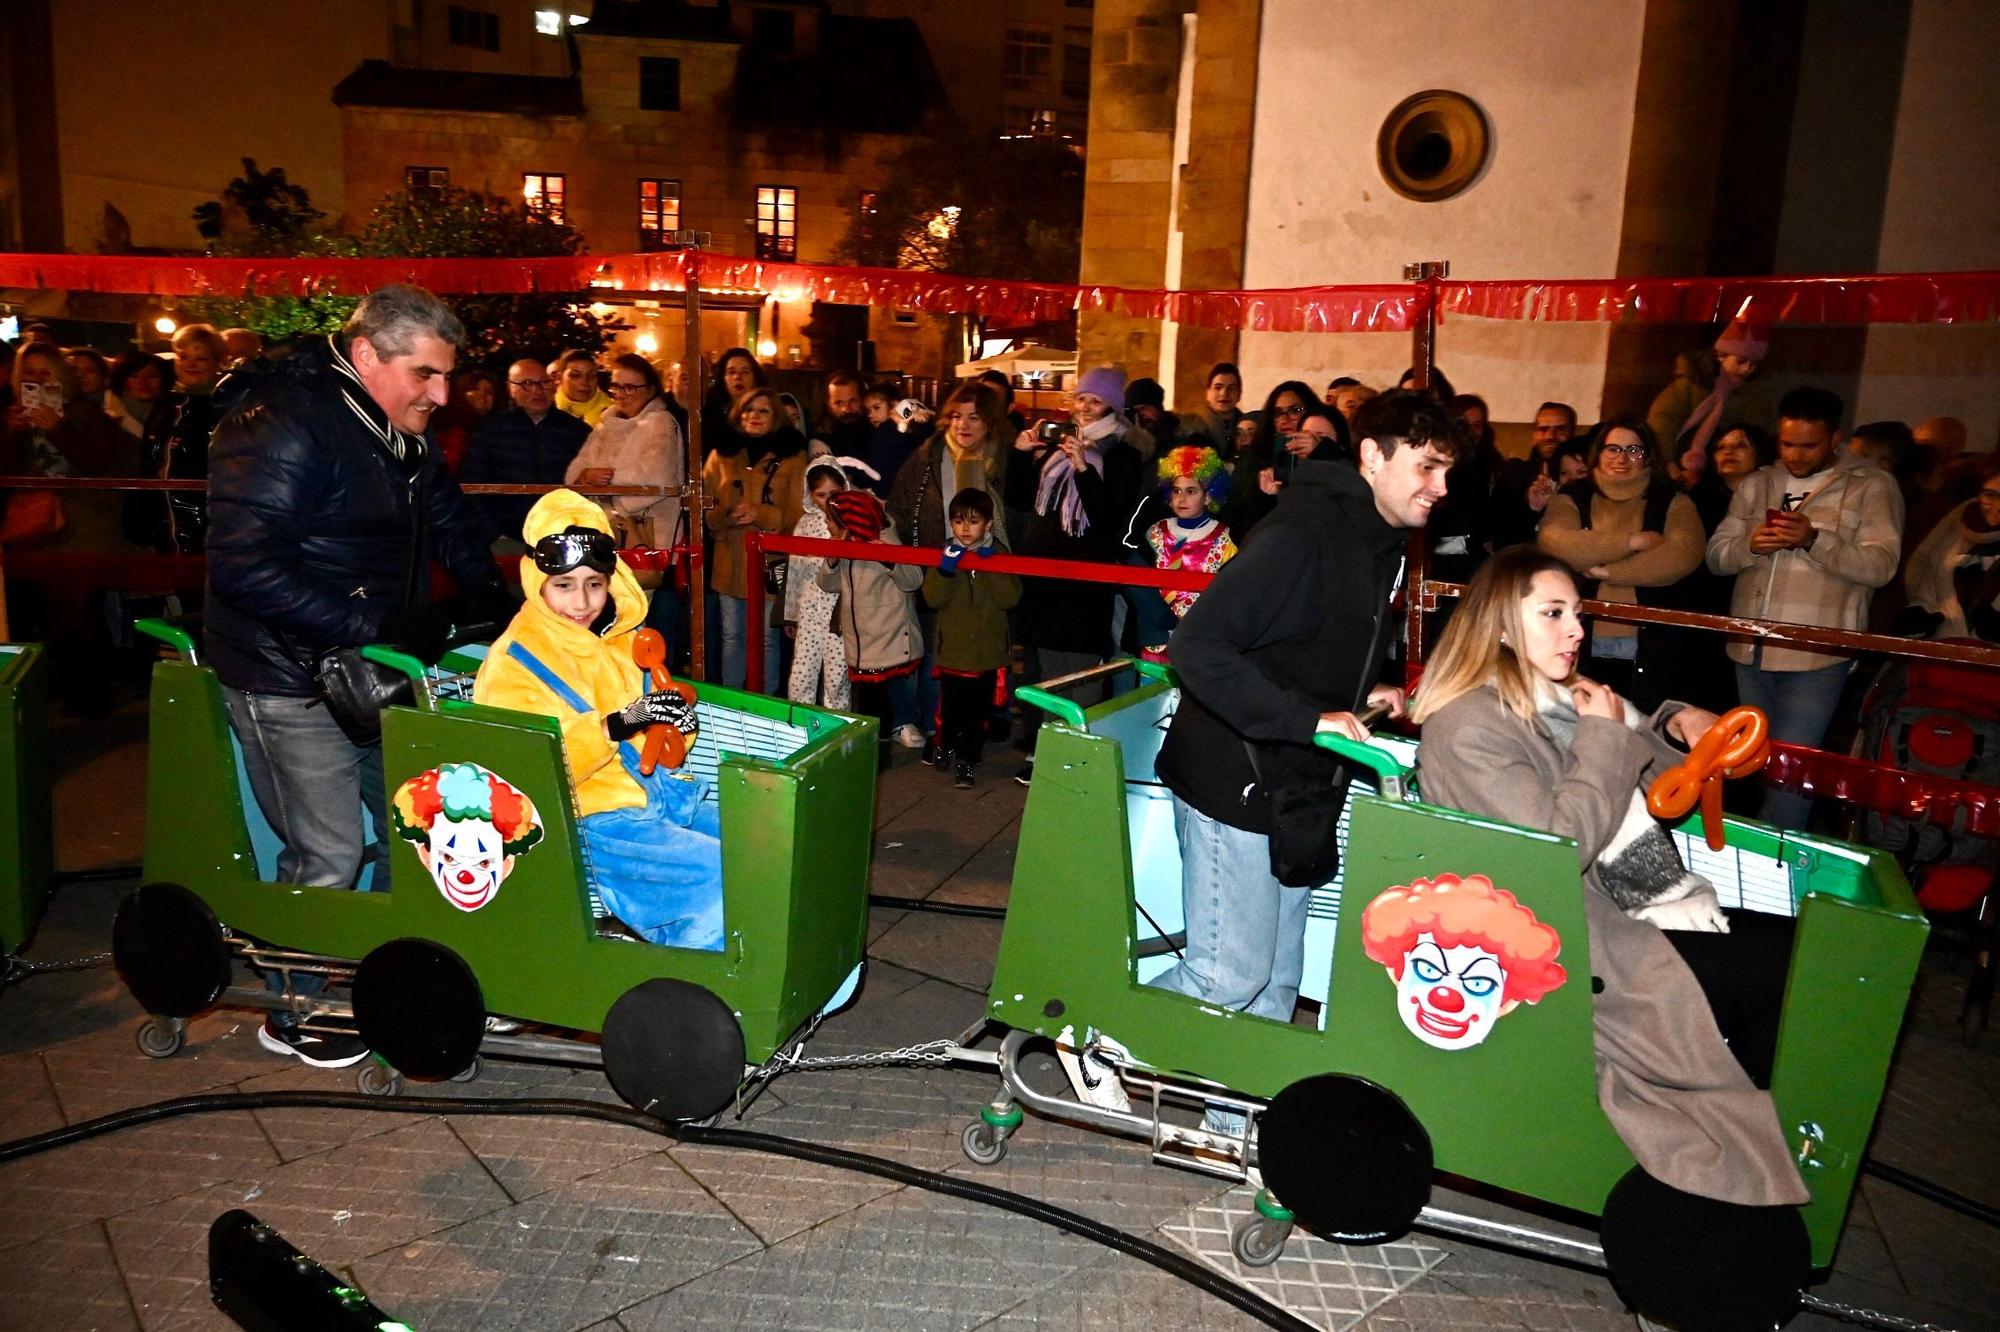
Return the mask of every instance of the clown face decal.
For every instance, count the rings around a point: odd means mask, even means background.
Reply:
[[[392,821],[398,835],[413,843],[418,857],[447,901],[462,911],[476,911],[490,903],[514,867],[518,855],[535,845],[543,835],[533,803],[502,779],[475,764],[449,764],[421,773],[399,787],[392,802]]]
[[[1365,953],[1384,966],[1395,986],[1398,1014],[1407,1031],[1436,1049],[1459,1050],[1478,1045],[1491,1033],[1498,1020],[1523,1002],[1532,1004],[1564,983],[1566,972],[1556,961],[1561,938],[1505,890],[1497,889],[1482,875],[1462,879],[1448,874],[1383,891],[1361,914]]]

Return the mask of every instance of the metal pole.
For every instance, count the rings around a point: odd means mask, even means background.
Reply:
[[[1442,282],[1449,272],[1449,261],[1419,261],[1404,265],[1404,278],[1419,285],[1417,300],[1417,319],[1412,329],[1413,343],[1412,366],[1415,388],[1431,388],[1434,377],[1438,300]]]
[[[1412,378],[1417,389],[1430,389],[1434,379],[1438,301],[1442,281],[1449,271],[1449,261],[1420,261],[1404,265],[1404,279],[1418,284],[1417,319],[1412,329]],[[1405,689],[1415,689],[1425,650],[1424,633],[1425,598],[1421,594],[1424,587],[1428,544],[1423,529],[1416,529],[1411,536],[1407,554],[1405,664]]]
[[[684,310],[685,314],[684,353],[690,397],[687,406],[689,425],[685,442],[687,457],[683,512],[688,515],[687,532],[689,571],[689,675],[696,680],[705,680],[705,602],[706,576],[704,556],[705,502],[703,483],[702,412],[705,390],[702,362],[699,282],[694,261],[700,251],[689,251],[685,274]]]
[[[746,670],[743,688],[750,693],[762,693],[765,676],[765,626],[769,617],[762,574],[764,532],[752,526],[743,532],[745,580],[745,626],[744,635]]]

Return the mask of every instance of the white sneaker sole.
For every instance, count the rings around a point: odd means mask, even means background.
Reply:
[[[342,1068],[349,1067],[369,1057],[370,1052],[365,1049],[356,1054],[335,1059],[318,1059],[272,1036],[266,1027],[260,1025],[258,1029],[259,1044],[268,1051],[297,1059],[310,1066],[324,1068]]]

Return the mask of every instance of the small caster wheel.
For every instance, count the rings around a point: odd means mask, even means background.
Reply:
[[[371,1059],[359,1065],[356,1076],[356,1088],[366,1095],[394,1097],[401,1094],[404,1086],[403,1074],[393,1068]]]
[[[139,1050],[149,1058],[160,1059],[171,1057],[183,1047],[185,1036],[184,1023],[174,1018],[153,1017],[143,1024],[136,1033],[136,1039]]]
[[[483,1058],[475,1055],[469,1065],[458,1073],[452,1076],[451,1081],[457,1083],[468,1083],[476,1081],[483,1073]]]
[[[1275,1262],[1282,1253],[1294,1226],[1293,1222],[1273,1220],[1260,1214],[1253,1214],[1238,1223],[1232,1233],[1232,1253],[1244,1267],[1263,1268]]]
[[[973,1120],[966,1127],[961,1136],[961,1145],[965,1155],[973,1162],[985,1166],[995,1165],[1003,1159],[1007,1151],[1007,1135],[983,1120]]]

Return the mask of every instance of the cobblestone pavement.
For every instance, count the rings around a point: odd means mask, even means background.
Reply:
[[[0,1167],[0,1328],[180,1330],[228,1327],[206,1295],[205,1228],[224,1209],[246,1207],[417,1329],[649,1331],[689,1327],[872,1329],[1248,1328],[1260,1325],[1222,1301],[1140,1262],[1004,1211],[818,1165],[666,1139],[594,1121],[422,1115],[384,1111],[245,1110],[152,1124]],[[997,1183],[1181,1249],[1222,1251],[1210,1265],[1232,1271],[1221,1226],[1245,1204],[1220,1181],[1151,1164],[1143,1146],[1031,1118],[998,1168],[980,1170],[961,1155],[957,1135],[992,1083],[977,1071],[927,1068],[798,1073],[780,1080],[752,1107],[749,1126]],[[154,1062],[134,1048],[140,1013],[107,969],[37,975],[0,994],[0,1141],[173,1095],[234,1090],[352,1089],[352,1075],[282,1062],[256,1046],[254,1016],[225,1010],[196,1020],[180,1055]],[[1255,1280],[1322,1326],[1384,1332],[1448,1329],[1631,1329],[1633,1322],[1602,1278],[1421,1234],[1378,1251],[1296,1241],[1284,1262]],[[1940,944],[1927,961],[1873,1147],[1877,1157],[1989,1202],[2000,1198],[2000,1037],[1965,1043],[1955,1026],[1965,967],[1960,953]],[[1965,1329],[2000,1327],[2000,1233],[1871,1179],[1859,1190],[1839,1259],[1821,1294]],[[1022,800],[1006,753],[968,793],[902,755],[881,786],[873,882],[882,894],[1004,904]],[[990,920],[877,910],[861,1000],[826,1024],[811,1053],[860,1052],[953,1035],[979,1016],[999,929]],[[131,864],[142,838],[143,713],[131,708],[97,724],[59,727],[59,840],[65,869]],[[60,893],[28,956],[45,960],[102,951],[124,880],[74,883]],[[441,1092],[614,1099],[598,1073],[491,1060],[481,1081]],[[1448,1194],[1439,1201],[1465,1211],[1492,1205]],[[1818,1330],[1841,1325],[1806,1315],[1792,1326]]]

